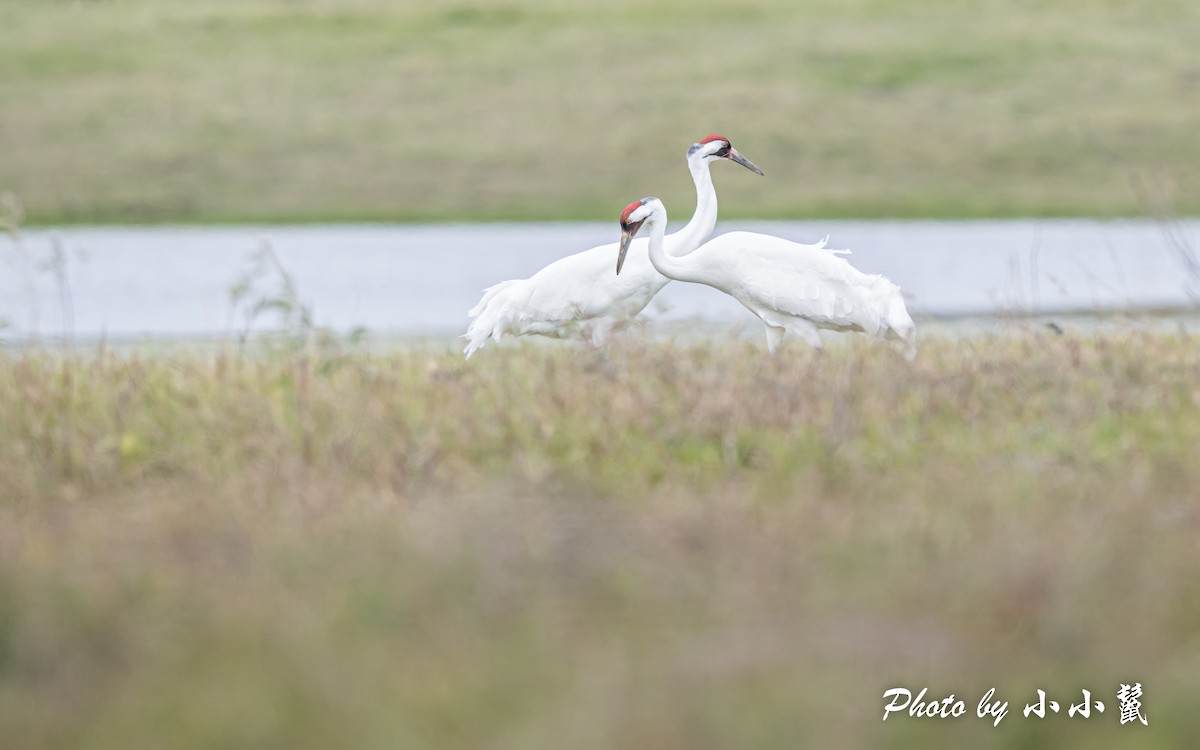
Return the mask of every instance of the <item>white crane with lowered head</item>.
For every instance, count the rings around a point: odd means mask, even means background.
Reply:
[[[726,293],[740,302],[765,323],[768,348],[773,353],[789,332],[817,348],[821,347],[820,329],[862,332],[874,337],[895,339],[903,344],[909,357],[915,355],[915,326],[906,309],[900,289],[884,276],[859,272],[835,251],[825,248],[825,243],[806,245],[763,234],[748,232],[731,232],[712,239],[681,258],[664,253],[663,238],[668,216],[664,204],[651,196],[627,205],[620,217],[621,235],[616,266],[617,276],[622,274],[631,240],[644,224],[649,224],[648,260],[659,272],[672,279],[708,285]]]
[[[596,347],[604,344],[609,334],[631,322],[670,280],[656,270],[646,256],[644,240],[637,241],[641,246],[631,255],[623,273],[614,277],[610,264],[617,244],[606,244],[559,259],[528,278],[500,282],[485,291],[479,303],[467,313],[472,319],[463,338],[468,340],[464,353],[468,359],[489,340],[507,335],[537,335],[562,338],[578,335],[588,336]],[[709,167],[714,160],[729,159],[761,175],[763,171],[737,151],[724,136],[712,134],[688,148],[687,161],[696,189],[697,201],[695,212],[686,226],[664,238],[665,252],[678,256],[690,252],[706,240],[714,230],[718,207]]]

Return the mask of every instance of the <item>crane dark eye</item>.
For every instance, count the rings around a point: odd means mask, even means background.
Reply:
[[[727,157],[730,152],[731,148],[730,144],[726,143],[715,155],[719,157]]]

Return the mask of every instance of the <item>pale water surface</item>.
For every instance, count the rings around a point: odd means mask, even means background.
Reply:
[[[388,226],[78,228],[24,230],[19,244],[10,237],[0,241],[0,338],[11,340],[60,337],[125,339],[224,335],[244,327],[244,310],[232,307],[230,290],[246,273],[262,243],[268,242],[293,279],[301,299],[312,309],[317,324],[341,331],[362,327],[378,335],[442,337],[461,332],[483,288],[503,279],[525,277],[557,258],[617,239],[616,222],[596,223]],[[1023,220],[951,222],[916,221],[722,222],[716,233],[745,228],[812,243],[829,234],[831,247],[852,249],[849,260],[862,271],[885,274],[903,288],[914,316],[942,316],[1193,308],[1200,297],[1200,220],[1165,223],[1146,220]],[[648,310],[651,322],[694,320],[733,325],[749,316],[736,302],[707,287],[672,283]],[[277,279],[263,278],[247,298],[270,296],[278,289]],[[277,319],[265,314],[256,324],[256,330],[277,326]]]

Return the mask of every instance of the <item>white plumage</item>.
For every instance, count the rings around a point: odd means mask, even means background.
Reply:
[[[629,205],[621,216],[622,237],[618,254],[617,274],[622,276],[626,247],[643,223],[650,223],[648,259],[657,270],[671,279],[706,284],[731,295],[765,323],[769,351],[774,351],[788,332],[819,348],[821,341],[818,329],[860,331],[874,337],[897,339],[904,343],[909,353],[915,353],[915,328],[898,287],[883,276],[862,273],[824,244],[806,245],[759,233],[733,232],[713,238],[684,257],[673,257],[663,252],[663,235],[667,220],[666,208],[657,198],[647,198]]]
[[[646,240],[639,240],[624,272],[618,278],[610,269],[616,244],[603,245],[557,260],[526,279],[504,281],[486,289],[480,302],[467,313],[472,319],[463,337],[469,341],[464,349],[467,359],[490,339],[500,339],[504,334],[558,337],[584,336],[600,347],[612,331],[629,324],[670,280],[655,270],[646,256]],[[711,235],[717,218],[717,200],[709,169],[712,160],[728,158],[762,175],[762,171],[733,148],[725,137],[713,134],[689,148],[687,160],[696,188],[697,204],[693,217],[685,227],[665,238],[665,251],[677,256],[692,251]]]

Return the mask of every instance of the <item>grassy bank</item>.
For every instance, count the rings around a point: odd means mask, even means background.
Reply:
[[[882,2],[833,0],[726,2],[714,0],[583,3],[533,1],[432,3],[413,0],[334,0],[31,2],[0,0],[0,188],[21,195],[34,222],[609,219],[630,199],[656,193],[671,206],[691,205],[691,190],[682,159],[687,145],[713,129],[725,133],[769,174],[764,180],[727,166],[718,169],[723,215],[730,217],[941,217],[1139,214],[1151,202],[1181,213],[1200,214],[1200,191],[1193,165],[1200,161],[1192,104],[1200,90],[1200,5],[1182,0],[1017,3],[1004,0]]]
[[[1196,487],[1200,484],[1200,346],[1190,336],[1113,334],[928,340],[913,364],[882,347],[853,344],[817,356],[796,346],[775,358],[741,343],[684,346],[623,342],[607,360],[573,347],[523,347],[487,352],[467,365],[456,354],[430,350],[71,356],[0,351],[0,738],[20,748],[238,747],[577,748],[624,747],[1186,747],[1200,741],[1192,707],[1200,664]],[[969,717],[942,721],[881,717],[883,690],[896,685],[966,698]],[[1117,723],[1115,690],[1141,681],[1150,727]],[[992,685],[1011,706],[999,728],[974,717],[975,703]],[[1041,687],[1065,712],[1040,721],[1020,715]],[[1108,708],[1087,721],[1064,716],[1085,687]]]

